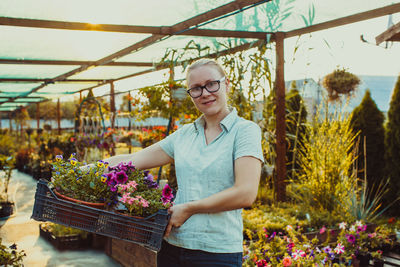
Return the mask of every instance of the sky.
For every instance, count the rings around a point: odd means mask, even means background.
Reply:
[[[378,18],[321,31],[302,36],[290,38],[285,41],[285,80],[309,78],[313,78],[317,81],[332,71],[338,66],[358,75],[371,75],[398,76],[400,73],[400,42],[393,42],[388,44],[388,48],[385,48],[386,43],[382,43],[378,47],[375,43],[375,37],[387,29],[388,21],[388,16]],[[400,18],[399,14],[392,15],[393,23],[399,22]],[[293,53],[295,45],[299,45],[299,49]],[[361,34],[368,43],[361,41]]]

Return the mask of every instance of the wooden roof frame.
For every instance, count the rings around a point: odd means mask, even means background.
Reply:
[[[392,26],[382,33],[378,35],[375,39],[376,41],[376,45],[378,45],[386,41],[400,41],[400,22]]]

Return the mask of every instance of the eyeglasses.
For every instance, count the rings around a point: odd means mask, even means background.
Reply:
[[[192,98],[196,98],[200,97],[203,93],[203,89],[206,89],[209,93],[213,93],[218,91],[220,88],[220,83],[224,81],[225,79],[225,77],[224,77],[219,80],[211,81],[210,81],[203,86],[198,86],[190,88],[187,92]]]

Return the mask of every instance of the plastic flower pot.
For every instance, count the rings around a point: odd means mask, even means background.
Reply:
[[[359,266],[368,266],[369,264],[370,259],[370,255],[369,254],[361,253],[356,257],[359,259]]]
[[[384,260],[380,259],[374,259],[373,262],[373,266],[376,267],[383,267],[384,265]]]
[[[78,226],[85,225],[91,222],[95,222],[97,220],[98,214],[96,211],[89,211],[87,210],[83,212],[78,209],[71,209],[60,205],[57,209],[57,216],[61,221],[61,222],[67,224],[65,225]],[[95,203],[83,201],[71,198],[60,193],[55,190],[53,191],[58,198],[66,201],[86,206],[97,209],[103,209],[106,207],[106,203]]]
[[[0,220],[2,220],[6,219],[11,216],[14,212],[14,202],[0,202]]]

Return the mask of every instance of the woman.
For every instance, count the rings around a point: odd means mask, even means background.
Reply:
[[[188,69],[186,79],[189,93],[195,106],[203,115],[193,123],[185,125],[163,140],[132,155],[119,155],[107,159],[111,166],[123,161],[132,161],[138,169],[147,169],[170,163],[175,163],[178,188],[174,206],[169,209],[171,216],[165,235],[161,250],[158,254],[158,267],[189,266],[242,266],[242,244],[243,232],[241,209],[250,206],[256,198],[263,159],[261,145],[261,130],[255,123],[238,117],[235,109],[230,110],[227,103],[227,95],[230,84],[223,69],[214,60],[202,59],[193,63]]]

